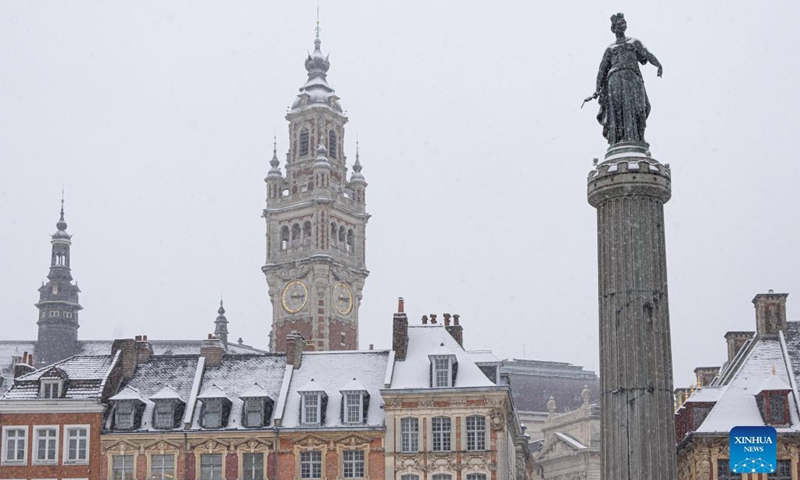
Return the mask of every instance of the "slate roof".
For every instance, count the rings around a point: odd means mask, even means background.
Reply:
[[[343,351],[303,352],[301,367],[293,371],[291,382],[288,389],[287,400],[282,423],[283,427],[303,427],[300,423],[300,411],[301,395],[297,392],[308,385],[313,377],[314,390],[323,390],[328,397],[324,427],[338,427],[344,425],[341,418],[342,389],[351,384],[354,378],[370,395],[366,426],[383,426],[385,417],[381,406],[383,402],[380,391],[383,386],[389,357],[389,350],[368,350],[366,351]],[[309,427],[319,429],[319,426]]]
[[[508,375],[515,406],[519,411],[536,412],[547,412],[547,402],[552,395],[559,410],[575,410],[583,404],[581,394],[584,384],[589,387],[592,402],[599,401],[599,378],[594,372],[586,370],[582,367],[567,363],[522,359],[506,360],[501,368],[501,374]]]
[[[75,399],[97,399],[101,398],[105,383],[111,371],[118,359],[119,355],[113,356],[109,355],[77,356],[72,357],[47,367],[42,368],[17,378],[12,387],[1,398],[11,400],[34,399],[38,398],[41,377],[46,377],[51,374],[53,369],[57,369],[59,376],[66,379],[62,398]]]

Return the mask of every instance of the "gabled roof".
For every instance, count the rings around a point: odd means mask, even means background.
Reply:
[[[216,385],[217,384],[213,384],[203,389],[204,390],[196,397],[199,399],[219,399],[223,398],[225,399],[229,399],[227,393]]]
[[[357,381],[355,377],[353,379],[341,388],[340,387],[340,392],[355,392],[366,391],[366,387],[364,387],[361,383]]]
[[[118,393],[110,398],[109,400],[116,401],[121,401],[134,400],[144,402],[144,400],[139,390],[131,386],[127,386]]]
[[[765,391],[791,391],[791,387],[785,382],[775,375],[770,375],[767,379],[762,382],[759,388],[757,394]]]
[[[167,385],[156,393],[149,397],[151,401],[152,400],[177,400],[185,402],[178,392],[169,385]]]
[[[259,398],[268,396],[267,391],[257,383],[256,383],[250,387],[239,395],[239,398]]]

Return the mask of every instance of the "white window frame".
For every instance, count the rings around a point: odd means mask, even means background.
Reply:
[[[487,443],[487,424],[486,417],[481,415],[473,415],[465,417],[466,451],[485,451]],[[477,419],[478,420],[482,420],[483,424],[481,429],[471,428],[470,423],[470,419],[476,419],[476,425],[473,427],[477,427]]]
[[[176,455],[171,453],[155,453],[150,456],[149,461],[149,472],[148,479],[159,478],[165,477],[164,467],[163,463],[163,459],[170,458],[172,459],[172,478],[176,478],[177,466]],[[162,465],[156,465],[155,457],[162,457]],[[156,472],[158,472],[158,476],[156,476]]]
[[[219,469],[220,467],[219,475],[220,479],[225,480],[225,471],[226,467],[225,462],[226,453],[222,452],[215,452],[211,453],[201,453],[199,461],[200,463],[200,467],[195,477],[199,480],[213,480],[215,471],[217,465],[210,465],[211,471],[210,471],[212,477],[208,478],[203,475],[203,457],[213,457],[218,456],[220,459]]]
[[[253,452],[246,452],[242,453],[242,459],[241,478],[246,478],[248,474],[253,472],[247,472],[246,467],[247,467],[245,457],[249,455],[258,456],[253,458],[261,457],[261,471],[262,473],[260,477],[253,476],[254,480],[263,480],[267,471],[266,459],[264,452],[258,451]]]
[[[307,425],[321,425],[321,414],[322,394],[314,392],[316,393],[302,393],[302,424]],[[317,404],[313,405],[308,405],[308,398],[315,398]],[[316,421],[309,421],[309,413],[314,412]]]
[[[400,478],[402,480],[420,480],[420,475],[413,473],[405,473],[407,474],[402,474]]]
[[[323,475],[323,452],[320,450],[305,450],[300,452],[299,465],[300,465],[299,478],[304,479],[320,479]],[[314,476],[315,466],[318,466],[320,472],[319,476]],[[309,473],[305,476],[303,469],[305,463],[308,467]],[[305,454],[309,455],[309,459],[304,461],[302,456]],[[313,458],[315,454],[320,458],[318,459]]]
[[[57,399],[61,397],[63,385],[63,381],[59,379],[44,379],[40,381],[40,385],[39,398],[46,399]],[[49,390],[51,390],[54,386],[56,390],[56,396],[48,395],[53,393]]]
[[[53,465],[58,464],[60,451],[59,450],[60,430],[59,425],[37,425],[33,427],[34,432],[33,435],[32,454],[31,456],[33,465]],[[39,450],[40,432],[44,430],[55,430],[55,438],[47,438],[48,444],[51,439],[52,441],[54,451],[52,459],[39,459],[38,456]],[[46,453],[50,452],[46,449]]]
[[[89,456],[91,432],[90,425],[86,424],[76,424],[74,425],[64,425],[63,430],[62,463],[65,465],[84,465],[89,463]],[[85,458],[69,459],[70,446],[69,444],[71,431],[76,431],[78,430],[85,430],[86,434],[85,439],[86,446],[85,447]]]
[[[342,478],[349,478],[356,479],[363,478],[367,475],[366,468],[366,452],[363,450],[344,450],[342,453]],[[355,458],[360,452],[361,458]],[[354,456],[348,460],[347,456]],[[358,475],[359,468],[361,475]],[[350,470],[348,473],[348,467],[349,466]]]
[[[471,472],[466,474],[466,480],[488,480],[489,477],[488,474],[481,472]]]
[[[222,399],[215,398],[203,400],[202,421],[202,428],[223,428],[223,410]],[[210,415],[212,419],[216,417],[215,425],[208,421]]]
[[[265,422],[266,408],[266,403],[263,398],[255,397],[248,398],[245,398],[243,402],[244,416],[244,426],[250,428],[263,426]],[[257,422],[251,422],[250,415],[252,414],[260,416]],[[256,409],[250,408],[255,405]]]
[[[28,433],[29,427],[26,425],[9,425],[7,426],[2,426],[2,450],[2,465],[26,465],[28,458]],[[22,439],[24,447],[23,450],[22,459],[15,459],[9,460],[7,457],[8,430],[23,430],[24,432]],[[15,436],[15,440],[19,438]]]
[[[175,428],[175,413],[176,403],[171,400],[159,400],[154,402],[153,415],[153,427],[157,429],[171,429]],[[161,421],[160,415],[168,415],[168,425]],[[166,412],[162,411],[166,408]]]
[[[436,473],[431,476],[432,480],[452,480],[454,479],[454,475],[450,473]]]
[[[433,356],[433,377],[432,382],[433,388],[448,388],[452,387],[452,358],[448,356]],[[446,374],[446,381],[444,385],[440,384],[439,379],[439,372]],[[446,369],[443,369],[438,363],[443,360],[447,365]]]
[[[343,392],[344,410],[344,424],[359,424],[363,423],[363,392]],[[356,407],[356,418],[352,418],[351,415],[350,407]],[[353,405],[350,401],[355,399],[357,404]]]
[[[419,452],[419,419],[416,417],[402,417],[400,420],[400,430],[401,434],[400,441],[400,449],[401,453],[414,453]]]
[[[130,401],[123,400],[119,402],[116,406],[114,413],[114,430],[133,430],[135,426],[136,422],[136,404]],[[130,422],[124,425],[120,425],[119,416],[121,408],[127,411],[129,410],[130,418]]]
[[[113,454],[109,456],[109,479],[113,479],[115,471],[114,468],[114,457],[132,457],[131,466],[129,471],[124,464],[122,470],[123,475],[122,476],[123,480],[132,480],[136,478],[136,473],[137,455],[134,453],[130,453],[126,452],[126,453]],[[127,472],[129,475],[124,474]],[[125,463],[123,460],[123,464]]]
[[[452,444],[453,423],[452,418],[444,416],[440,417],[435,417],[431,418],[431,452],[449,452],[453,451]],[[441,431],[437,432],[434,425],[436,420],[448,420],[448,429],[445,431],[443,427]],[[436,436],[440,434],[440,448],[436,450]],[[447,448],[444,448],[446,442]]]

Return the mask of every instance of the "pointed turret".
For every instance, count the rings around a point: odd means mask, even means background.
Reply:
[[[270,162],[271,167],[265,180],[267,184],[267,200],[280,198],[282,193],[283,188],[284,178],[279,167],[280,163],[277,156],[277,141],[274,137],[273,148],[273,156]]]
[[[37,360],[39,366],[51,364],[74,355],[77,351],[78,312],[82,309],[78,299],[79,289],[77,285],[72,283],[70,260],[71,236],[67,232],[64,210],[64,201],[62,197],[60,216],[56,225],[57,230],[51,237],[51,263],[47,282],[39,288],[40,298],[35,306],[39,309],[38,330],[38,339],[36,349]]]
[[[365,203],[365,190],[368,185],[363,174],[361,173],[362,167],[360,161],[359,144],[357,140],[356,145],[356,160],[352,167],[353,172],[350,178],[349,187],[353,192],[355,201],[361,203]]]
[[[227,324],[229,323],[225,315],[225,310],[223,305],[223,301],[224,300],[220,299],[220,305],[218,309],[218,315],[215,321],[215,329],[214,336],[220,340],[225,348],[227,350],[228,340],[228,331]]]

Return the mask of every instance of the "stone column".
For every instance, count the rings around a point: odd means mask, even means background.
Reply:
[[[646,144],[618,144],[608,149],[604,160],[590,174],[588,180],[588,201],[598,211],[598,242],[599,288],[602,479],[607,480],[676,480],[676,461],[671,348],[669,323],[663,206],[671,197],[671,170],[651,157]]]

